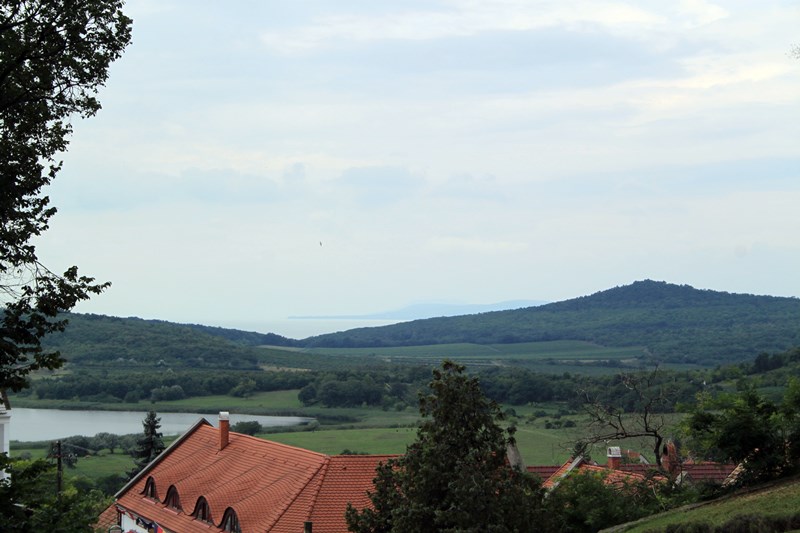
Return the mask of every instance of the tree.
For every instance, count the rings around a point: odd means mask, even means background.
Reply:
[[[4,454],[0,454],[0,469],[9,472],[10,476],[0,482],[0,521],[3,533],[30,533],[44,531],[59,533],[90,533],[94,530],[92,526],[98,515],[109,504],[101,492],[93,490],[87,493],[78,490],[68,482],[61,494],[57,494],[55,467],[43,459],[29,461],[10,459]]]
[[[253,436],[263,431],[263,426],[257,421],[241,421],[236,423],[231,426],[231,430],[235,432]]]
[[[379,465],[374,483],[375,491],[370,493],[371,507],[359,510],[349,506],[346,514],[349,530],[357,533],[458,531],[463,532],[504,532],[533,530],[540,523],[541,493],[537,482],[519,469],[510,467],[506,460],[506,447],[513,442],[513,430],[506,431],[498,423],[503,416],[497,404],[485,398],[476,379],[464,375],[465,368],[447,360],[433,374],[433,379],[429,384],[430,394],[420,397],[420,413],[424,417],[415,442],[408,447],[405,455]]]
[[[609,486],[606,481],[607,475],[590,472],[574,472],[561,481],[557,487],[547,495],[545,506],[552,520],[550,531],[576,533],[597,531],[618,524],[637,519],[660,510],[656,493],[646,482],[630,482]]]
[[[59,352],[42,350],[41,340],[46,334],[63,330],[67,322],[59,314],[72,309],[76,303],[104,290],[109,283],[96,283],[93,278],[79,275],[77,267],[70,267],[62,274],[55,273],[39,261],[33,240],[44,232],[56,211],[43,191],[62,167],[57,154],[66,151],[74,117],[91,117],[101,108],[95,94],[107,79],[109,65],[121,55],[131,38],[131,20],[122,13],[123,0],[0,0],[0,305],[4,307],[0,324],[0,389],[21,390],[28,385],[27,374],[40,368],[53,369],[63,365]]]
[[[747,388],[734,395],[721,395],[715,399],[703,395],[694,410],[683,423],[692,450],[705,458],[744,464],[744,470],[738,481],[742,484],[753,483],[795,472],[800,466],[800,381],[792,379],[788,386],[782,403],[778,404],[765,398],[752,388]]]
[[[672,391],[659,379],[658,367],[651,372],[634,374],[619,374],[619,384],[625,389],[630,399],[628,409],[619,406],[620,394],[614,393],[607,399],[593,398],[585,394],[584,410],[589,416],[591,435],[581,440],[575,448],[584,449],[591,443],[595,443],[634,438],[646,438],[652,441],[654,458],[658,467],[661,468],[661,453],[665,438],[664,431],[667,424],[663,413],[671,410],[674,403]]]
[[[149,411],[143,421],[143,435],[137,439],[136,447],[131,452],[131,456],[134,458],[136,466],[129,472],[129,478],[132,479],[163,451],[165,448],[162,438],[162,433],[157,430],[160,428],[160,419],[154,411]]]

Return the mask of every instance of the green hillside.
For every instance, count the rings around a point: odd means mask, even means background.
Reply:
[[[800,479],[796,478],[778,482],[774,482],[699,505],[693,505],[688,508],[680,508],[641,520],[636,523],[612,528],[606,531],[638,533],[658,533],[666,531],[683,532],[698,532],[713,531],[716,526],[718,531],[731,531],[737,526],[736,531],[797,531],[800,527]]]
[[[69,324],[65,331],[46,337],[43,343],[46,348],[59,350],[72,366],[98,365],[112,369],[161,366],[172,368],[254,370],[267,366],[286,368],[337,368],[342,364],[335,359],[324,355],[313,355],[294,351],[253,346],[250,342],[236,340],[230,332],[237,331],[184,325],[156,320],[145,320],[133,317],[125,318],[91,314],[68,314]],[[240,332],[242,338],[255,338],[251,334]]]
[[[800,344],[800,299],[715,292],[648,280],[582,297],[537,307],[412,321],[383,327],[361,328],[294,341],[281,336],[207,326],[175,324],[163,321],[84,314],[69,314],[70,324],[65,333],[52,335],[45,340],[46,347],[58,349],[73,365],[132,366],[160,364],[171,367],[246,369],[273,367],[318,369],[396,364],[435,364],[443,357],[463,357],[478,365],[491,365],[516,359],[528,365],[569,365],[594,361],[597,366],[616,366],[615,360],[642,363],[696,364],[707,365],[752,360],[761,352],[776,353]]]
[[[725,293],[647,280],[578,298],[531,308],[419,320],[381,327],[356,329],[304,339],[304,344],[311,347],[382,347],[469,343],[485,345],[567,340],[589,342],[606,347],[642,347],[655,359],[661,362],[714,364],[752,359],[759,353],[781,351],[800,344],[800,299]]]

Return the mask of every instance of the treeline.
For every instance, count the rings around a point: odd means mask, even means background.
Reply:
[[[33,381],[30,388],[20,392],[20,397],[34,394],[41,399],[93,401],[105,403],[174,400],[190,397],[226,394],[241,397],[257,392],[300,389],[309,383],[313,376],[303,372],[223,371],[209,372],[165,369],[160,372],[93,373],[85,372],[50,378],[45,378]]]
[[[287,371],[246,371],[220,370],[216,371],[161,368],[154,370],[130,371],[86,370],[62,376],[36,379],[20,396],[35,395],[38,399],[118,403],[136,403],[142,401],[163,401],[212,395],[248,396],[255,393],[282,390],[299,390],[298,397],[304,406],[341,407],[377,406],[390,410],[403,410],[416,405],[418,392],[427,384],[430,370],[426,365],[307,372]],[[624,374],[592,376],[571,373],[545,374],[520,368],[490,367],[474,371],[486,396],[500,403],[514,406],[550,402],[564,402],[570,410],[579,410],[587,398],[616,406],[630,412],[637,410],[640,399],[624,380]],[[692,371],[638,371],[642,374],[654,373],[651,386],[661,388],[671,401],[659,407],[660,411],[672,411],[679,405],[692,405],[698,393],[722,390],[722,385],[746,381],[753,385],[783,387],[800,369],[800,347],[774,354],[762,353],[752,361]]]
[[[542,374],[527,370],[494,368],[476,372],[481,388],[486,396],[499,403],[515,406],[537,403],[556,402],[566,403],[569,409],[578,410],[588,397],[598,401],[611,403],[631,412],[638,408],[640,400],[635,391],[630,390],[620,375],[586,377],[581,375],[565,373],[561,375]],[[416,405],[418,393],[427,384],[429,371],[427,367],[401,367],[390,373],[362,372],[345,371],[316,373],[314,378],[300,390],[298,397],[305,406],[320,405],[326,407],[380,406],[385,409],[402,410]],[[672,411],[676,403],[691,403],[698,391],[715,389],[715,384],[709,384],[703,374],[696,372],[680,372],[660,371],[656,372],[651,386],[664,388],[674,400],[671,404],[659,407],[662,412]]]
[[[570,410],[578,410],[588,401],[613,405],[627,412],[637,412],[642,401],[639,391],[631,389],[625,373],[611,375],[589,376],[567,373],[559,374],[544,374],[517,368],[492,367],[475,372],[485,395],[499,403],[515,406],[549,402],[564,402]],[[796,374],[800,365],[800,347],[783,352],[759,355],[755,361],[721,366],[711,369],[676,371],[660,369],[641,370],[634,373],[647,377],[649,389],[656,390],[667,400],[653,407],[653,412],[669,412],[693,404],[698,393],[714,393],[723,390],[723,384],[745,380],[756,386],[785,386],[791,376]],[[339,372],[318,372],[300,391],[299,398],[304,405],[317,405],[332,407],[381,406],[385,409],[401,410],[416,404],[417,394],[427,383],[428,367],[398,367],[391,371],[375,372],[343,371]]]
[[[423,366],[414,367],[397,367],[389,371],[377,372],[373,371],[359,372],[355,371],[323,372],[315,373],[315,378],[300,390],[298,397],[303,404],[307,406],[318,404],[327,407],[381,406],[385,409],[403,410],[410,406],[416,405],[418,392],[430,377],[430,369]]]

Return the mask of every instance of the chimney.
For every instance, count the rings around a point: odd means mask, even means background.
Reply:
[[[612,446],[607,448],[607,467],[610,469],[619,469],[621,465],[622,459],[621,448],[617,446]]]
[[[230,427],[229,416],[229,412],[225,411],[221,411],[219,414],[219,424],[220,444],[219,448],[221,452],[228,444],[229,442],[229,433]]]
[[[663,447],[661,462],[662,467],[671,477],[675,477],[680,473],[681,467],[680,457],[678,453],[677,448],[673,441],[669,440]]]
[[[312,533],[313,531],[313,522],[307,521],[305,522],[304,523],[304,533]]]

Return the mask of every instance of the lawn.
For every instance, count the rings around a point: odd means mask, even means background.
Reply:
[[[671,524],[682,524],[698,522],[706,522],[713,525],[720,525],[742,515],[782,516],[795,513],[800,509],[800,478],[795,478],[784,482],[769,484],[763,488],[720,499],[701,506],[689,509],[678,509],[649,518],[626,528],[621,528],[617,531],[640,533],[662,531]]]

